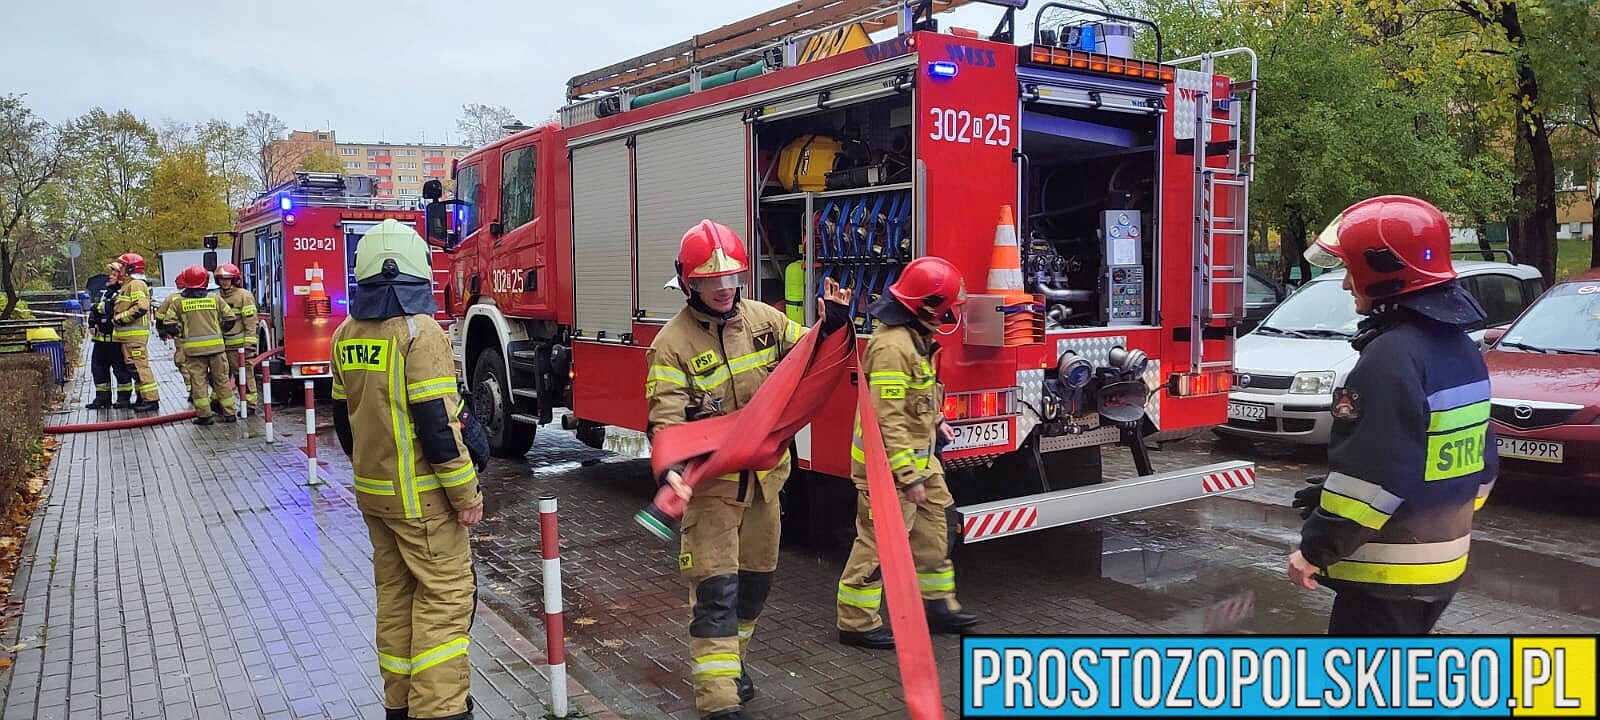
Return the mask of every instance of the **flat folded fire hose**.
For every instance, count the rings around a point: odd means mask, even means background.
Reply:
[[[693,488],[729,473],[775,466],[786,452],[795,433],[811,422],[837,387],[847,381],[851,367],[860,367],[854,329],[848,324],[819,342],[820,328],[807,332],[743,407],[728,414],[667,427],[655,432],[652,441],[652,471],[657,479],[669,468],[682,463],[684,482]],[[869,496],[889,614],[910,719],[916,720],[943,720],[943,704],[928,626],[902,513],[900,495],[893,480],[866,382],[857,382],[857,407],[868,474]],[[636,515],[638,522],[660,537],[671,538],[667,522],[682,517],[683,503],[669,486],[662,488],[653,505]]]

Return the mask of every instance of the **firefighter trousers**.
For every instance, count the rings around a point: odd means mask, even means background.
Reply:
[[[902,494],[900,504],[919,581],[921,596],[928,601],[942,600],[952,612],[962,609],[955,598],[955,573],[948,554],[949,546],[947,510],[954,502],[942,475],[934,474],[925,481],[926,503],[919,505],[909,503]],[[883,595],[882,575],[871,513],[870,499],[866,489],[858,487],[857,534],[838,586],[837,595],[837,626],[841,631],[868,632],[882,626],[880,611]]]
[[[758,618],[765,605],[779,557],[780,511],[778,498],[766,498],[759,482],[748,481],[752,498],[747,506],[730,497],[693,495],[682,518],[680,572],[689,585],[693,610],[689,631],[691,670],[697,710],[703,715],[741,705],[735,681],[744,674],[743,661]]]
[[[373,547],[374,574],[376,589],[376,641],[386,709],[407,708],[410,718],[444,718],[466,713],[470,684],[469,637],[476,606],[476,584],[467,528],[458,523],[453,512],[420,519],[398,519],[364,515]]]
[[[1341,588],[1337,591],[1330,615],[1329,634],[1349,636],[1394,635],[1424,635],[1430,633],[1452,598],[1429,600],[1406,598],[1387,598],[1356,589]]]
[[[120,343],[96,340],[93,344],[91,355],[91,369],[97,400],[104,399],[109,400],[115,391],[131,396],[134,390],[134,375],[130,366],[125,363]]]
[[[220,405],[222,414],[227,418],[236,415],[236,390],[231,378],[226,352],[209,355],[186,357],[183,365],[188,369],[185,374],[190,385],[190,395],[197,417],[206,418],[211,416],[213,398]]]
[[[181,340],[180,345],[174,349],[173,361],[185,385],[186,392],[192,396],[196,384],[193,378],[187,356],[181,345]],[[206,380],[204,375],[201,376],[200,384],[204,384]]]
[[[158,384],[148,358],[148,346],[146,341],[121,342],[122,355],[125,363],[132,366],[135,377],[137,394],[142,401],[149,402],[155,402],[159,400]]]

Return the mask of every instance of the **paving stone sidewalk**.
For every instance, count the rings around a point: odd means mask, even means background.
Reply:
[[[337,447],[320,447],[322,487],[307,488],[302,408],[278,410],[278,444],[265,444],[259,421],[202,427],[184,421],[150,427],[60,435],[44,503],[32,522],[11,599],[23,603],[21,618],[0,642],[17,648],[14,667],[0,675],[0,719],[120,718],[382,718],[381,689],[372,637],[374,602],[369,541],[351,491],[349,465]],[[481,719],[540,718],[546,714],[549,687],[540,638],[525,637],[481,603],[472,638],[473,690]],[[93,388],[84,367],[68,386],[68,411],[47,418],[51,425],[132,417],[130,411],[83,411]],[[161,379],[162,413],[180,412],[188,405],[168,348],[154,346],[152,363]],[[569,685],[574,717],[618,718],[576,682]]]

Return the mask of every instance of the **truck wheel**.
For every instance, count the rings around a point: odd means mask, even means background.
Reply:
[[[473,368],[471,389],[474,407],[487,435],[492,456],[500,458],[520,458],[526,456],[534,441],[538,426],[513,420],[511,414],[517,411],[503,356],[497,349],[489,349],[480,354]]]

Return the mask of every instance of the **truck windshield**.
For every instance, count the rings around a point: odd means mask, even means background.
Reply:
[[[1340,281],[1312,281],[1290,296],[1263,321],[1257,331],[1263,334],[1282,334],[1326,337],[1330,336],[1345,337],[1353,335],[1361,319],[1355,309],[1354,300],[1350,293],[1342,288]]]

